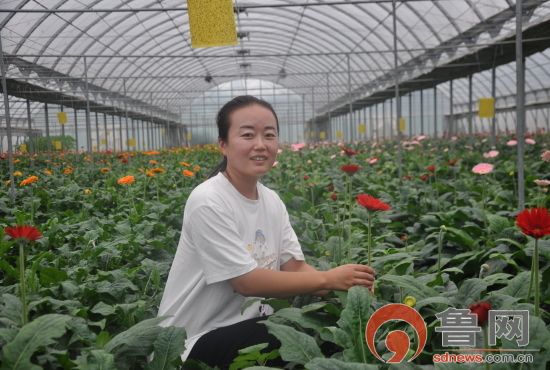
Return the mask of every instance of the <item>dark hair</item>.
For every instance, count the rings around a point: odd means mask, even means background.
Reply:
[[[277,115],[271,104],[264,100],[250,95],[242,95],[234,98],[225,104],[219,111],[217,115],[216,122],[218,129],[218,139],[227,142],[230,125],[230,115],[235,111],[241,108],[253,105],[259,105],[271,111],[275,118],[277,127],[277,132],[279,132],[279,124]],[[224,156],[223,160],[215,167],[208,177],[210,178],[225,170],[227,165],[227,158]]]

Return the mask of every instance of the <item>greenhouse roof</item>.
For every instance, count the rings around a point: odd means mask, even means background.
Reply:
[[[244,78],[267,80],[301,94],[315,97],[316,113],[331,111],[337,114],[350,99],[363,106],[385,97],[393,85],[394,66],[392,0],[347,1],[297,0],[262,0],[234,1],[239,42],[236,46],[192,49],[190,42],[190,31],[186,3],[182,1],[118,0],[89,1],[67,0],[3,0],[0,9],[0,23],[3,50],[10,63],[7,77],[61,93],[59,98],[67,100],[65,95],[83,98],[82,85],[84,80],[92,86],[91,91],[98,107],[113,105],[123,97],[129,103],[170,121],[182,106],[187,106],[193,98],[217,85]],[[408,90],[426,87],[510,61],[510,49],[505,59],[499,52],[511,47],[515,31],[515,3],[507,0],[455,0],[421,1],[410,0],[396,2],[397,59],[401,82],[412,80]],[[550,27],[550,1],[524,1],[526,53],[533,44],[532,53],[545,49],[550,41],[541,31]],[[548,89],[550,85],[549,67],[526,72],[526,90]],[[514,66],[500,66],[497,95],[508,95],[515,90]],[[534,67],[549,65],[550,51],[534,54]],[[464,101],[468,93],[463,82],[457,89],[457,99]],[[42,100],[37,92],[33,100]]]

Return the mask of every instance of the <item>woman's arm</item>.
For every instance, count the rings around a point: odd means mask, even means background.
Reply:
[[[257,268],[241,276],[231,279],[231,283],[235,291],[245,296],[276,297],[275,298],[287,297],[300,294],[310,294],[326,290],[347,290],[353,286],[357,285],[364,286],[371,289],[374,281],[374,272],[372,268],[366,265],[354,264],[349,264],[337,267],[327,271],[317,271],[313,267],[299,261],[291,262],[289,261],[282,266],[283,271],[276,271],[267,269]],[[299,268],[295,271],[288,271],[293,268]]]
[[[317,271],[315,268],[304,261],[299,261],[293,258],[292,258],[280,267],[282,271],[295,272],[312,272]],[[331,290],[319,290],[311,293],[311,294],[320,296],[324,296],[328,294]]]

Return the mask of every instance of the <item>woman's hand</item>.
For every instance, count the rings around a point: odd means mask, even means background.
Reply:
[[[370,266],[358,264],[347,264],[332,269],[326,272],[327,276],[327,289],[334,290],[347,290],[354,286],[363,286],[371,290],[373,288],[375,277],[375,272]]]

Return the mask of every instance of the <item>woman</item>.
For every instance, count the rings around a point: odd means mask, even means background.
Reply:
[[[375,273],[369,266],[354,264],[345,265],[326,271],[318,271],[306,263],[297,238],[290,224],[286,208],[277,194],[260,183],[259,179],[272,168],[278,149],[279,128],[277,115],[269,103],[251,96],[239,96],[224,105],[217,115],[219,143],[224,159],[216,174],[195,188],[190,195],[185,206],[182,233],[159,310],[159,316],[169,316],[162,324],[184,327],[187,333],[186,350],[182,357],[202,361],[212,366],[227,368],[240,349],[251,345],[265,342],[276,348],[278,341],[267,333],[265,326],[256,322],[272,312],[270,307],[257,302],[244,306],[249,297],[287,297],[299,294],[323,294],[328,290],[346,290],[355,285],[372,288]]]

